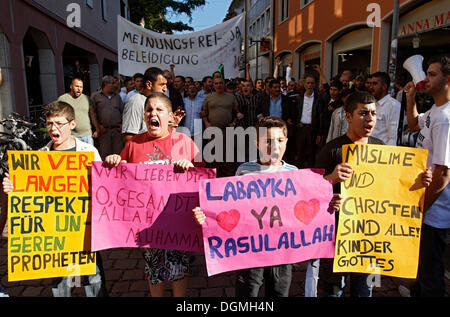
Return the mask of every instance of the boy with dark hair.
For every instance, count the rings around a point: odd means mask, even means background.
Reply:
[[[257,134],[257,147],[260,153],[258,161],[245,163],[239,166],[236,172],[235,176],[298,170],[295,166],[287,164],[282,160],[287,144],[287,128],[286,124],[281,118],[273,117],[264,117],[256,124]],[[258,297],[259,290],[265,280],[266,281],[265,292],[265,296],[270,297],[288,297],[292,274],[292,265],[288,264],[262,268],[254,268],[238,271],[236,283],[236,297]],[[199,224],[203,224],[205,217],[204,213],[197,207],[194,211],[196,220]],[[265,128],[267,133],[262,133]]]
[[[235,176],[290,171],[296,170],[298,168],[283,161],[283,157],[286,150],[287,140],[287,125],[281,118],[268,116],[260,119],[256,125],[257,133],[257,146],[259,153],[259,157],[258,161],[245,163],[239,166],[236,172]],[[237,272],[236,289],[236,297],[257,297],[260,289],[265,279],[265,297],[288,297],[292,274],[292,264],[291,264],[241,270]],[[193,210],[196,221],[201,225],[205,222],[206,218],[204,213],[198,207]],[[334,198],[330,205],[336,211],[339,207]]]
[[[342,162],[342,146],[348,144],[375,144],[384,145],[383,141],[371,136],[371,134],[376,124],[377,117],[375,97],[366,92],[355,92],[348,97],[344,105],[346,119],[349,125],[347,133],[331,141],[325,145],[319,153],[316,163],[316,168],[325,169],[324,179],[330,181],[333,185],[333,190],[335,194],[340,194],[340,183],[348,179],[352,173],[352,165]],[[321,259],[320,272],[321,277],[319,281],[323,286],[322,288],[326,296],[340,297],[343,296],[345,286],[345,274],[333,273],[333,259]],[[351,296],[360,297],[371,297],[372,293],[372,286],[368,284],[367,274],[359,273],[350,273]],[[431,177],[428,169],[423,175],[422,181],[425,186],[429,185]],[[336,213],[336,231],[338,227],[338,213]]]
[[[46,106],[44,112],[46,120],[46,127],[51,140],[46,146],[40,149],[42,151],[71,151],[94,152],[94,161],[101,161],[101,157],[95,147],[78,139],[71,135],[72,130],[76,127],[75,114],[73,107],[67,103],[60,101],[55,101]],[[86,297],[96,297],[107,296],[107,292],[105,284],[105,280],[100,253],[96,254],[97,261],[96,274],[88,276],[89,285],[85,285]],[[52,290],[54,297],[70,297],[73,285],[70,280],[73,277],[64,277]],[[13,185],[9,178],[8,173],[3,180],[3,191],[7,194],[14,190]]]

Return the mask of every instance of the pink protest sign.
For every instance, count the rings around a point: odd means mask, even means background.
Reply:
[[[202,225],[204,247],[208,276],[230,271],[248,268],[269,266],[301,262],[309,259],[334,257],[335,223],[335,215],[328,212],[328,207],[333,195],[331,184],[323,179],[323,175],[311,170],[293,171],[223,178],[202,181],[200,189],[200,206],[206,217],[206,222]]]
[[[108,167],[101,162],[92,162],[92,250],[96,251],[113,248],[126,247],[144,247],[185,251],[203,252],[201,227],[194,221],[192,209],[199,206],[199,185],[201,180],[215,178],[215,170],[200,168],[191,168],[187,173],[176,173],[173,166],[136,164],[122,164],[113,168]]]

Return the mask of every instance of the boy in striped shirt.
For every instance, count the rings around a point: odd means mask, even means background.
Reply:
[[[284,162],[283,158],[288,140],[286,123],[282,119],[275,117],[264,117],[256,124],[257,132],[257,147],[260,155],[258,161],[245,163],[239,166],[235,174],[236,176],[297,170],[297,167]],[[288,297],[292,276],[292,264],[274,266],[241,270],[237,272],[236,293],[236,297],[257,297],[261,286],[265,279],[265,297]],[[205,222],[206,218],[204,213],[198,207],[193,210],[196,221],[201,225]],[[329,204],[332,208],[338,210],[340,201],[335,199]]]

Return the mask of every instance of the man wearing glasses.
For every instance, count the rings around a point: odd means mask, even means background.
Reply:
[[[45,107],[46,128],[51,140],[47,145],[40,149],[42,151],[69,151],[94,152],[94,161],[102,161],[99,153],[95,147],[76,138],[72,134],[73,129],[77,126],[77,121],[75,117],[75,113],[73,107],[65,102],[55,101]],[[86,297],[101,297],[108,296],[105,283],[104,272],[100,253],[97,253],[97,265],[96,274],[85,277],[88,281],[84,286]],[[52,289],[53,297],[71,297],[72,290],[75,285],[71,281],[71,277],[62,277]],[[3,188],[3,193],[8,194],[15,189],[6,172],[2,182]]]

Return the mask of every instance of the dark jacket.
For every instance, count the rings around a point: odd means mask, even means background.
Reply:
[[[281,98],[282,118],[285,122],[287,119],[292,118],[292,114],[295,109],[294,105],[291,99],[291,98],[288,97],[282,94],[280,94]],[[270,114],[270,95],[266,93],[261,93],[260,96],[260,100],[259,105],[257,109],[257,115],[262,114],[265,116],[269,116]]]
[[[320,126],[320,115],[323,110],[323,99],[319,96],[318,92],[314,92],[314,98],[312,110],[312,116],[311,120],[312,130],[313,136],[317,136],[319,132]],[[303,109],[304,95],[305,94],[301,94],[296,97],[296,102],[293,114],[293,120],[295,125],[299,125],[301,118]]]

